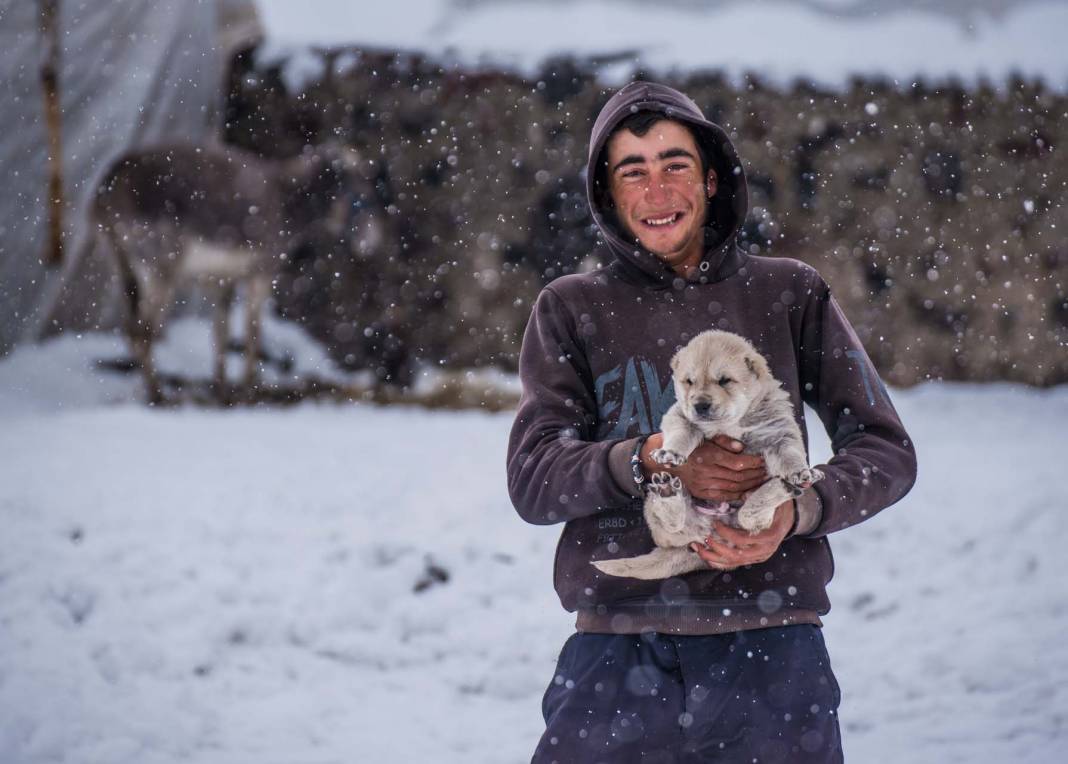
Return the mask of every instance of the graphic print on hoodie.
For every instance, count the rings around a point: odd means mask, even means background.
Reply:
[[[583,631],[636,633],[646,629],[683,634],[704,634],[797,623],[815,623],[830,609],[825,589],[834,569],[827,534],[859,523],[905,496],[915,479],[915,451],[872,364],[825,282],[813,268],[791,258],[749,256],[736,245],[748,208],[745,173],[726,132],[706,120],[694,101],[666,86],[640,82],[628,85],[610,99],[594,123],[587,169],[587,191],[594,217],[614,262],[593,272],[560,277],[544,288],[536,301],[523,340],[519,363],[523,393],[509,440],[507,474],[510,497],[521,518],[536,524],[564,523],[556,554],[554,582],[564,608],[577,612],[577,627]],[[768,562],[725,572],[709,569],[655,582],[601,575],[589,561],[643,554],[654,546],[641,512],[643,499],[627,464],[636,436],[653,433],[674,398],[669,362],[676,350],[700,332],[717,327],[744,335],[768,360],[773,373],[790,395],[803,433],[802,402],[814,407],[832,440],[834,457],[822,467],[828,476],[798,501],[798,529]],[[616,225],[596,180],[611,131],[626,117],[644,109],[688,125],[717,170],[718,190],[709,201],[703,261],[685,280]]]

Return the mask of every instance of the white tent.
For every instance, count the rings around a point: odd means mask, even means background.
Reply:
[[[224,77],[231,52],[257,40],[261,32],[251,0],[117,0],[105,4],[55,0],[58,47],[57,73],[60,137],[62,261],[50,264],[49,223],[53,214],[49,200],[49,135],[42,70],[48,59],[48,36],[42,27],[42,0],[0,0],[0,112],[5,116],[0,136],[0,171],[6,186],[0,197],[0,353],[57,330],[114,325],[118,319],[109,260],[96,249],[86,223],[86,212],[96,181],[116,155],[129,148],[170,139],[203,140],[220,132]]]

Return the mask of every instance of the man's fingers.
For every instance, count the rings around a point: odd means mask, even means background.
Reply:
[[[706,454],[691,458],[695,460],[697,465],[709,467],[715,466],[734,473],[758,470],[762,473],[766,470],[763,458],[757,455],[745,454],[736,454],[725,452],[721,449],[718,454],[710,455]]]
[[[720,445],[721,440],[718,435],[717,438],[700,444],[690,456],[690,460],[695,460],[698,464],[717,465],[735,472],[739,471],[764,468],[764,461],[761,456],[741,453],[729,447]],[[727,439],[728,444],[732,439]]]
[[[724,538],[717,540],[714,535],[705,540],[707,548],[720,559],[734,567],[761,563],[770,558],[774,551],[767,543],[746,543],[742,545],[737,545]]]
[[[736,470],[721,466],[715,463],[703,462],[692,457],[688,460],[687,465],[697,479],[704,478],[726,480],[737,482],[758,481],[762,482],[767,479],[767,473],[763,466],[750,469]]]
[[[745,565],[757,564],[766,561],[770,556],[767,550],[762,548],[738,549],[709,537],[703,546],[697,543],[691,544],[691,549],[707,563],[718,569],[729,570]]]
[[[692,495],[707,502],[738,502],[742,501],[743,493],[738,491],[706,490],[690,488]]]
[[[724,434],[718,434],[712,438],[712,442],[724,449],[734,452],[740,452],[744,449],[744,444],[734,438]]]
[[[695,542],[690,545],[690,549],[711,567],[723,570],[731,570],[734,566],[723,557],[718,552],[701,545]]]
[[[728,491],[734,493],[741,494],[761,484],[760,482],[741,482],[717,478],[698,478],[690,481],[692,489],[698,492],[705,491]]]
[[[747,531],[729,526],[722,523],[716,522],[713,527],[715,532],[721,536],[724,540],[737,547],[744,548],[750,547],[760,542],[760,534],[752,535]]]

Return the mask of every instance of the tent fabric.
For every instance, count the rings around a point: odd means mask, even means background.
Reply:
[[[59,36],[61,43],[58,86],[61,106],[64,256],[60,266],[46,267],[47,225],[48,139],[40,71],[43,39],[39,26],[39,3],[22,0],[0,1],[0,111],[6,118],[0,136],[0,170],[8,186],[0,197],[0,354],[19,344],[64,329],[102,328],[116,325],[119,319],[112,265],[87,225],[87,211],[96,183],[116,156],[131,148],[175,139],[202,141],[220,133],[223,76],[232,45],[246,44],[259,32],[249,0],[121,0],[105,4],[59,0]]]

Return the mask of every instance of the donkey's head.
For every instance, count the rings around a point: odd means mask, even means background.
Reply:
[[[333,239],[347,234],[355,211],[370,206],[375,198],[371,164],[363,160],[356,149],[332,141],[315,146],[307,146],[301,154],[285,162],[282,166],[284,202],[288,228],[296,233],[312,233],[316,228]]]

